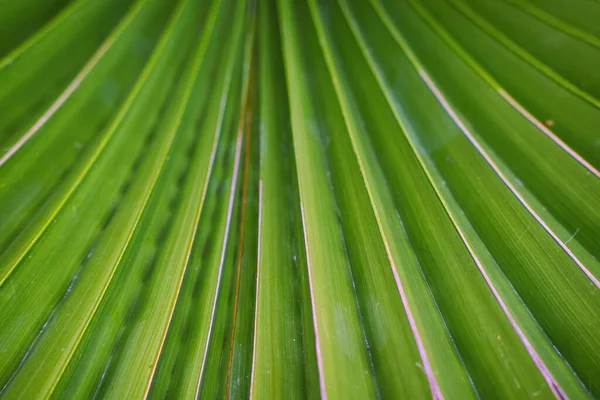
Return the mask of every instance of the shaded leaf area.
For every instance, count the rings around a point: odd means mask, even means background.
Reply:
[[[0,0],[0,398],[361,398],[600,398],[600,56],[599,3],[595,0],[370,0],[366,1],[222,0]]]

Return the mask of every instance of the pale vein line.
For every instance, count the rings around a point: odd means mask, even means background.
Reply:
[[[479,143],[457,115],[436,86],[422,67],[420,62],[397,30],[389,20],[388,16],[382,15],[383,21],[395,40],[404,51],[408,59],[451,118],[471,143],[521,203],[552,237],[599,289],[600,287],[600,282],[585,266],[577,257],[560,239],[554,232],[533,209],[514,186]]]
[[[303,233],[305,246],[308,275],[309,277],[309,283],[312,311],[312,316],[315,334],[315,343],[317,360],[319,372],[320,394],[322,399],[326,400],[327,396],[323,374],[323,364],[320,340],[318,332],[318,325],[316,313],[316,305],[315,301],[313,283],[310,253],[306,229],[306,225],[305,214],[301,197],[300,199],[300,205],[303,229]]]
[[[319,378],[319,386],[321,399],[326,400],[327,396],[325,385],[325,381],[318,325],[316,313],[316,305],[314,292],[312,272],[310,252],[307,235],[306,221],[304,209],[302,201],[302,179],[300,171],[296,167],[300,191],[299,198],[303,231],[303,238],[305,247],[311,304],[311,310],[315,340],[315,348],[317,360],[317,366]],[[298,156],[297,143],[297,136],[302,134],[294,122],[294,116],[297,118],[298,109],[302,110],[301,104],[294,108],[292,102],[295,98],[297,88],[294,84],[295,80],[290,75],[296,73],[293,62],[290,48],[291,45],[289,36],[294,34],[293,29],[287,25],[291,24],[286,17],[284,10],[286,6],[282,4],[282,0],[278,1],[279,14],[282,21],[284,55],[284,59],[286,74],[287,86],[289,90],[291,99],[289,106],[292,119],[291,123],[293,136],[292,144],[294,149],[294,153]]]
[[[520,242],[525,235],[530,229],[531,227],[531,222],[527,227],[525,231],[520,235],[515,244],[521,243]]]
[[[162,352],[177,303],[191,254],[192,247],[197,233],[197,229],[202,211],[215,159],[219,141],[224,115],[226,99],[226,93],[223,93],[220,106],[219,115],[214,137],[206,175],[199,204],[194,217],[193,232],[187,246],[187,253],[185,258],[183,271],[180,276],[174,300],[172,303],[171,308],[166,326],[164,330],[159,349],[154,359],[152,369],[143,398],[145,400],[147,399],[157,366]],[[210,28],[200,44],[201,49],[196,55],[194,60],[195,82],[197,78],[198,70],[202,62],[207,46],[208,41],[214,29],[214,24],[221,0],[220,0],[212,6],[207,24]],[[181,104],[187,104],[187,100],[190,97],[194,84],[188,86],[185,95],[185,101]]]
[[[579,232],[580,228],[577,228],[575,232],[571,235],[567,241],[565,241],[565,245],[566,244],[574,238],[578,232]]]
[[[505,184],[521,203],[538,222],[552,237],[556,242],[571,258],[596,286],[600,289],[600,282],[585,266],[536,212],[528,203],[492,159],[479,143],[457,115],[448,103],[445,98],[424,70],[417,68],[420,75],[430,89],[446,111],[467,138],[480,154],[492,168]]]
[[[249,25],[243,45],[244,54],[243,73],[242,96],[244,103],[241,107],[239,122],[240,129],[245,133],[249,133],[245,139],[247,144],[247,148],[245,152],[243,185],[242,192],[242,202],[240,239],[238,267],[236,280],[236,284],[234,306],[232,319],[234,322],[231,333],[231,337],[229,349],[229,357],[227,369],[227,386],[224,397],[228,400],[229,396],[231,380],[231,368],[234,356],[233,354],[234,350],[236,329],[236,318],[238,309],[242,263],[244,247],[245,217],[247,210],[246,202],[248,187],[249,171],[252,137],[252,99],[251,93],[254,87],[254,60],[253,56],[255,29],[255,20],[254,3],[248,4],[250,17],[248,23]]]
[[[112,42],[105,42],[98,51],[57,99],[42,116],[36,122],[0,159],[0,166],[2,165],[20,149],[53,115],[79,86],[83,80],[98,62],[101,58],[112,45]]]
[[[488,275],[485,268],[468,241],[453,213],[443,199],[436,186],[431,182],[438,196],[445,208],[462,240],[476,264],[497,301],[508,319],[536,365],[541,372],[553,393],[560,399],[567,399],[566,394],[552,374],[531,343],[528,338],[519,325],[515,318],[499,293],[491,278]]]
[[[535,19],[558,30],[559,31],[578,40],[584,41],[587,44],[600,49],[600,42],[596,37],[574,26],[570,23],[557,17],[537,6],[528,2],[520,3],[513,0],[508,0],[507,3],[519,9]]]
[[[389,261],[390,260],[395,281],[399,291],[403,305],[405,309],[410,326],[416,341],[417,347],[423,362],[426,375],[427,376],[434,400],[435,399],[443,400],[444,398],[430,363],[423,341],[421,337],[407,298],[401,281],[397,273],[396,267],[393,260],[387,238],[382,232],[382,235],[388,256]]]
[[[476,253],[469,242],[453,212],[437,186],[428,168],[423,161],[420,155],[417,155],[419,162],[438,198],[445,209],[461,239],[467,248],[471,256],[503,311],[533,360],[545,379],[553,393],[560,399],[567,399],[567,396],[531,343],[527,336],[523,331],[503,299]],[[529,230],[531,225],[529,225],[521,237]],[[416,148],[412,149],[416,152]]]
[[[492,38],[514,53],[517,56],[524,60],[532,67],[541,72],[561,86],[587,101],[595,107],[600,108],[600,101],[575,85],[544,63],[488,22],[468,5],[463,2],[455,0],[447,0],[453,7]]]
[[[236,142],[236,148],[233,175],[233,178],[230,187],[230,194],[226,222],[226,226],[223,239],[222,247],[217,279],[211,312],[208,332],[199,375],[196,389],[195,398],[199,398],[200,389],[207,358],[215,316],[218,297],[220,290],[221,277],[226,254],[234,202],[235,198],[237,182],[241,157],[242,145],[245,125],[240,123],[238,129],[238,136]],[[222,113],[221,118],[224,115],[227,102],[227,98],[231,87],[231,83],[234,70],[233,56],[240,45],[240,36],[230,50],[232,52],[228,56],[233,58],[228,61],[230,62],[227,80],[225,84],[221,105],[222,109]],[[244,25],[237,21],[241,24],[238,28],[237,35],[241,36],[241,29]],[[242,46],[246,43],[242,41]]]
[[[140,2],[137,8],[120,27],[113,36],[103,43],[103,44],[69,85],[57,99],[49,108],[23,136],[0,158],[0,166],[7,162],[30,138],[38,132],[41,128],[66,101],[79,86],[82,82],[116,41],[116,40],[129,25],[131,21],[135,18],[142,8],[143,2]]]
[[[55,32],[54,30],[56,29],[75,14],[75,12],[85,4],[89,4],[89,2],[85,0],[81,0],[73,3],[63,10],[51,21],[40,30],[0,60],[0,71],[14,64],[15,60],[17,59],[29,49],[46,37]]]
[[[444,207],[459,234],[491,290],[523,343],[552,390],[557,397],[566,398],[564,392],[537,353],[527,337],[523,332],[503,300],[479,259],[473,250],[448,204],[435,183],[430,171],[412,139],[407,133],[405,125],[394,106],[388,90],[383,90],[385,97],[389,104],[397,121],[405,134],[408,142],[416,156],[431,185]],[[381,87],[384,87],[382,78],[379,71],[372,64],[371,56],[369,53],[369,57],[366,57]]]
[[[236,189],[238,177],[240,161],[241,157],[242,141],[244,130],[240,128],[238,135],[236,146],[235,161],[234,165],[233,178],[230,187],[230,193],[225,230],[223,239],[219,269],[211,312],[209,327],[199,376],[196,391],[195,398],[199,398],[200,389],[207,358],[215,316],[223,268],[227,251],[227,246],[233,211],[233,207],[235,202]]]
[[[236,141],[236,148],[233,175],[233,178],[230,187],[230,194],[226,222],[218,271],[217,279],[211,312],[208,332],[207,333],[206,342],[202,358],[201,366],[196,387],[195,398],[199,396],[201,384],[206,363],[214,321],[223,267],[225,259],[235,197],[239,168],[243,135],[244,131],[243,126],[238,129],[238,137]],[[238,47],[240,38],[237,39],[229,50],[230,63],[226,81],[223,90],[220,107],[221,108],[218,132],[220,132],[227,103],[228,95],[231,87],[231,83],[234,70],[234,56]],[[240,30],[234,33],[240,34]],[[218,142],[219,141],[215,141],[215,146]]]
[[[169,137],[163,158],[151,181],[149,188],[144,196],[142,204],[136,216],[133,224],[117,259],[114,264],[114,269],[110,276],[97,300],[96,304],[71,351],[68,358],[63,367],[60,374],[56,379],[49,393],[52,394],[57,386],[59,380],[71,359],[83,337],[94,315],[106,293],[111,282],[114,276],[115,271],[122,259],[134,233],[137,228],[140,221],[160,176],[166,162],[168,154],[171,148],[181,121],[181,114],[175,127],[169,133]],[[162,43],[159,44],[158,52],[162,54],[170,36],[167,36]],[[179,22],[182,13],[185,7],[181,4],[180,9],[177,13],[175,21]],[[169,35],[172,34],[172,28],[169,28]]]
[[[29,242],[15,259],[10,261],[11,266],[7,272],[0,280],[0,287],[41,236],[47,227],[49,223],[58,213],[79,186],[114,134],[125,117],[126,114],[132,106],[137,95],[141,90],[147,79],[150,71],[158,58],[158,54],[154,53],[151,58],[148,65],[144,69],[140,77],[124,103],[119,110],[118,115],[114,118],[113,122],[100,140],[87,162],[81,171],[75,176],[73,184],[66,192],[54,210],[50,211],[50,215],[46,220],[42,227],[35,233]],[[120,30],[116,31],[114,37],[119,36],[136,17],[142,7],[140,7],[130,14],[122,24]],[[115,40],[114,38],[105,42],[104,46],[110,47]],[[4,157],[1,159],[6,161]],[[108,51],[108,48],[103,51]]]
[[[261,178],[259,182],[259,193],[258,216],[258,228],[257,251],[257,273],[256,290],[255,311],[254,326],[253,349],[253,353],[251,369],[251,373],[250,394],[249,393],[250,400],[253,400],[254,396],[255,364],[256,365],[257,339],[259,308],[259,291],[261,256],[261,244],[262,222],[263,194],[263,182]]]
[[[565,143],[555,134],[532,115],[504,90],[500,88],[496,90],[510,105],[518,111],[528,120],[565,151],[584,167],[597,177],[600,178],[600,172],[569,146]]]
[[[160,356],[162,351],[173,315],[176,304],[179,297],[181,286],[188,266],[192,248],[197,231],[197,228],[207,192],[208,184],[211,176],[219,140],[217,139],[220,135],[220,128],[217,128],[209,161],[209,167],[205,176],[205,180],[199,205],[194,218],[194,231],[188,243],[188,247],[184,265],[185,265],[180,277],[176,293],[167,324],[167,329],[165,329],[161,342],[159,351],[157,354],[153,363],[153,368],[148,382],[144,399],[148,396],[149,392]]]
[[[584,167],[599,178],[600,172],[550,130],[528,111],[516,100],[505,91],[500,83],[489,73],[469,54],[459,45],[431,14],[416,0],[409,0],[409,2],[421,17],[427,21],[429,25],[470,67],[501,95],[511,106],[535,126]]]
[[[403,287],[401,280],[398,274],[387,236],[382,222],[381,215],[374,197],[370,182],[368,178],[358,145],[355,137],[356,133],[352,127],[348,115],[348,103],[342,100],[343,96],[336,74],[332,73],[335,76],[333,82],[340,102],[347,129],[349,129],[351,141],[367,191],[377,222],[380,234],[382,238],[398,290],[419,352],[434,400],[444,398],[434,373],[422,339]],[[333,61],[329,52],[324,52],[326,55],[327,63],[330,69],[333,70]],[[340,4],[341,8],[349,23],[349,26],[353,27],[345,13],[346,9]],[[356,33],[351,29],[355,36],[356,38]]]
[[[324,56],[325,62],[331,76],[338,100],[343,111],[346,104],[341,102],[341,94],[338,92],[340,84],[336,72],[333,68],[333,63],[332,59],[326,38],[328,36],[324,29],[320,14],[314,1],[309,1],[309,11],[312,20],[315,24],[318,38],[318,43]],[[365,344],[368,362],[372,372],[376,391],[379,396],[379,391],[375,369],[372,355],[368,339],[366,335],[363,318],[357,296],[355,282],[352,272],[351,265],[349,259],[347,264],[350,278],[353,290],[353,299],[357,308],[358,314],[363,340]],[[329,176],[329,183],[333,188],[333,183]],[[346,244],[342,236],[343,247],[346,247]]]

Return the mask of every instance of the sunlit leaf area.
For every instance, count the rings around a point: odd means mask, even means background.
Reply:
[[[600,0],[0,0],[0,399],[526,399],[600,399]]]

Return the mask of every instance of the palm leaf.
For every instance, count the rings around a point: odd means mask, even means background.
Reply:
[[[458,398],[591,398],[600,397],[600,74],[600,33],[595,22],[600,13],[597,0],[570,2],[538,0],[376,0],[362,1],[106,0],[0,1],[0,398]]]

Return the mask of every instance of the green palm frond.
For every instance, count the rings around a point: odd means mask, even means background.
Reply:
[[[536,398],[583,399],[600,397],[600,31],[598,0],[244,0],[0,0],[0,398],[118,398],[361,398]]]

